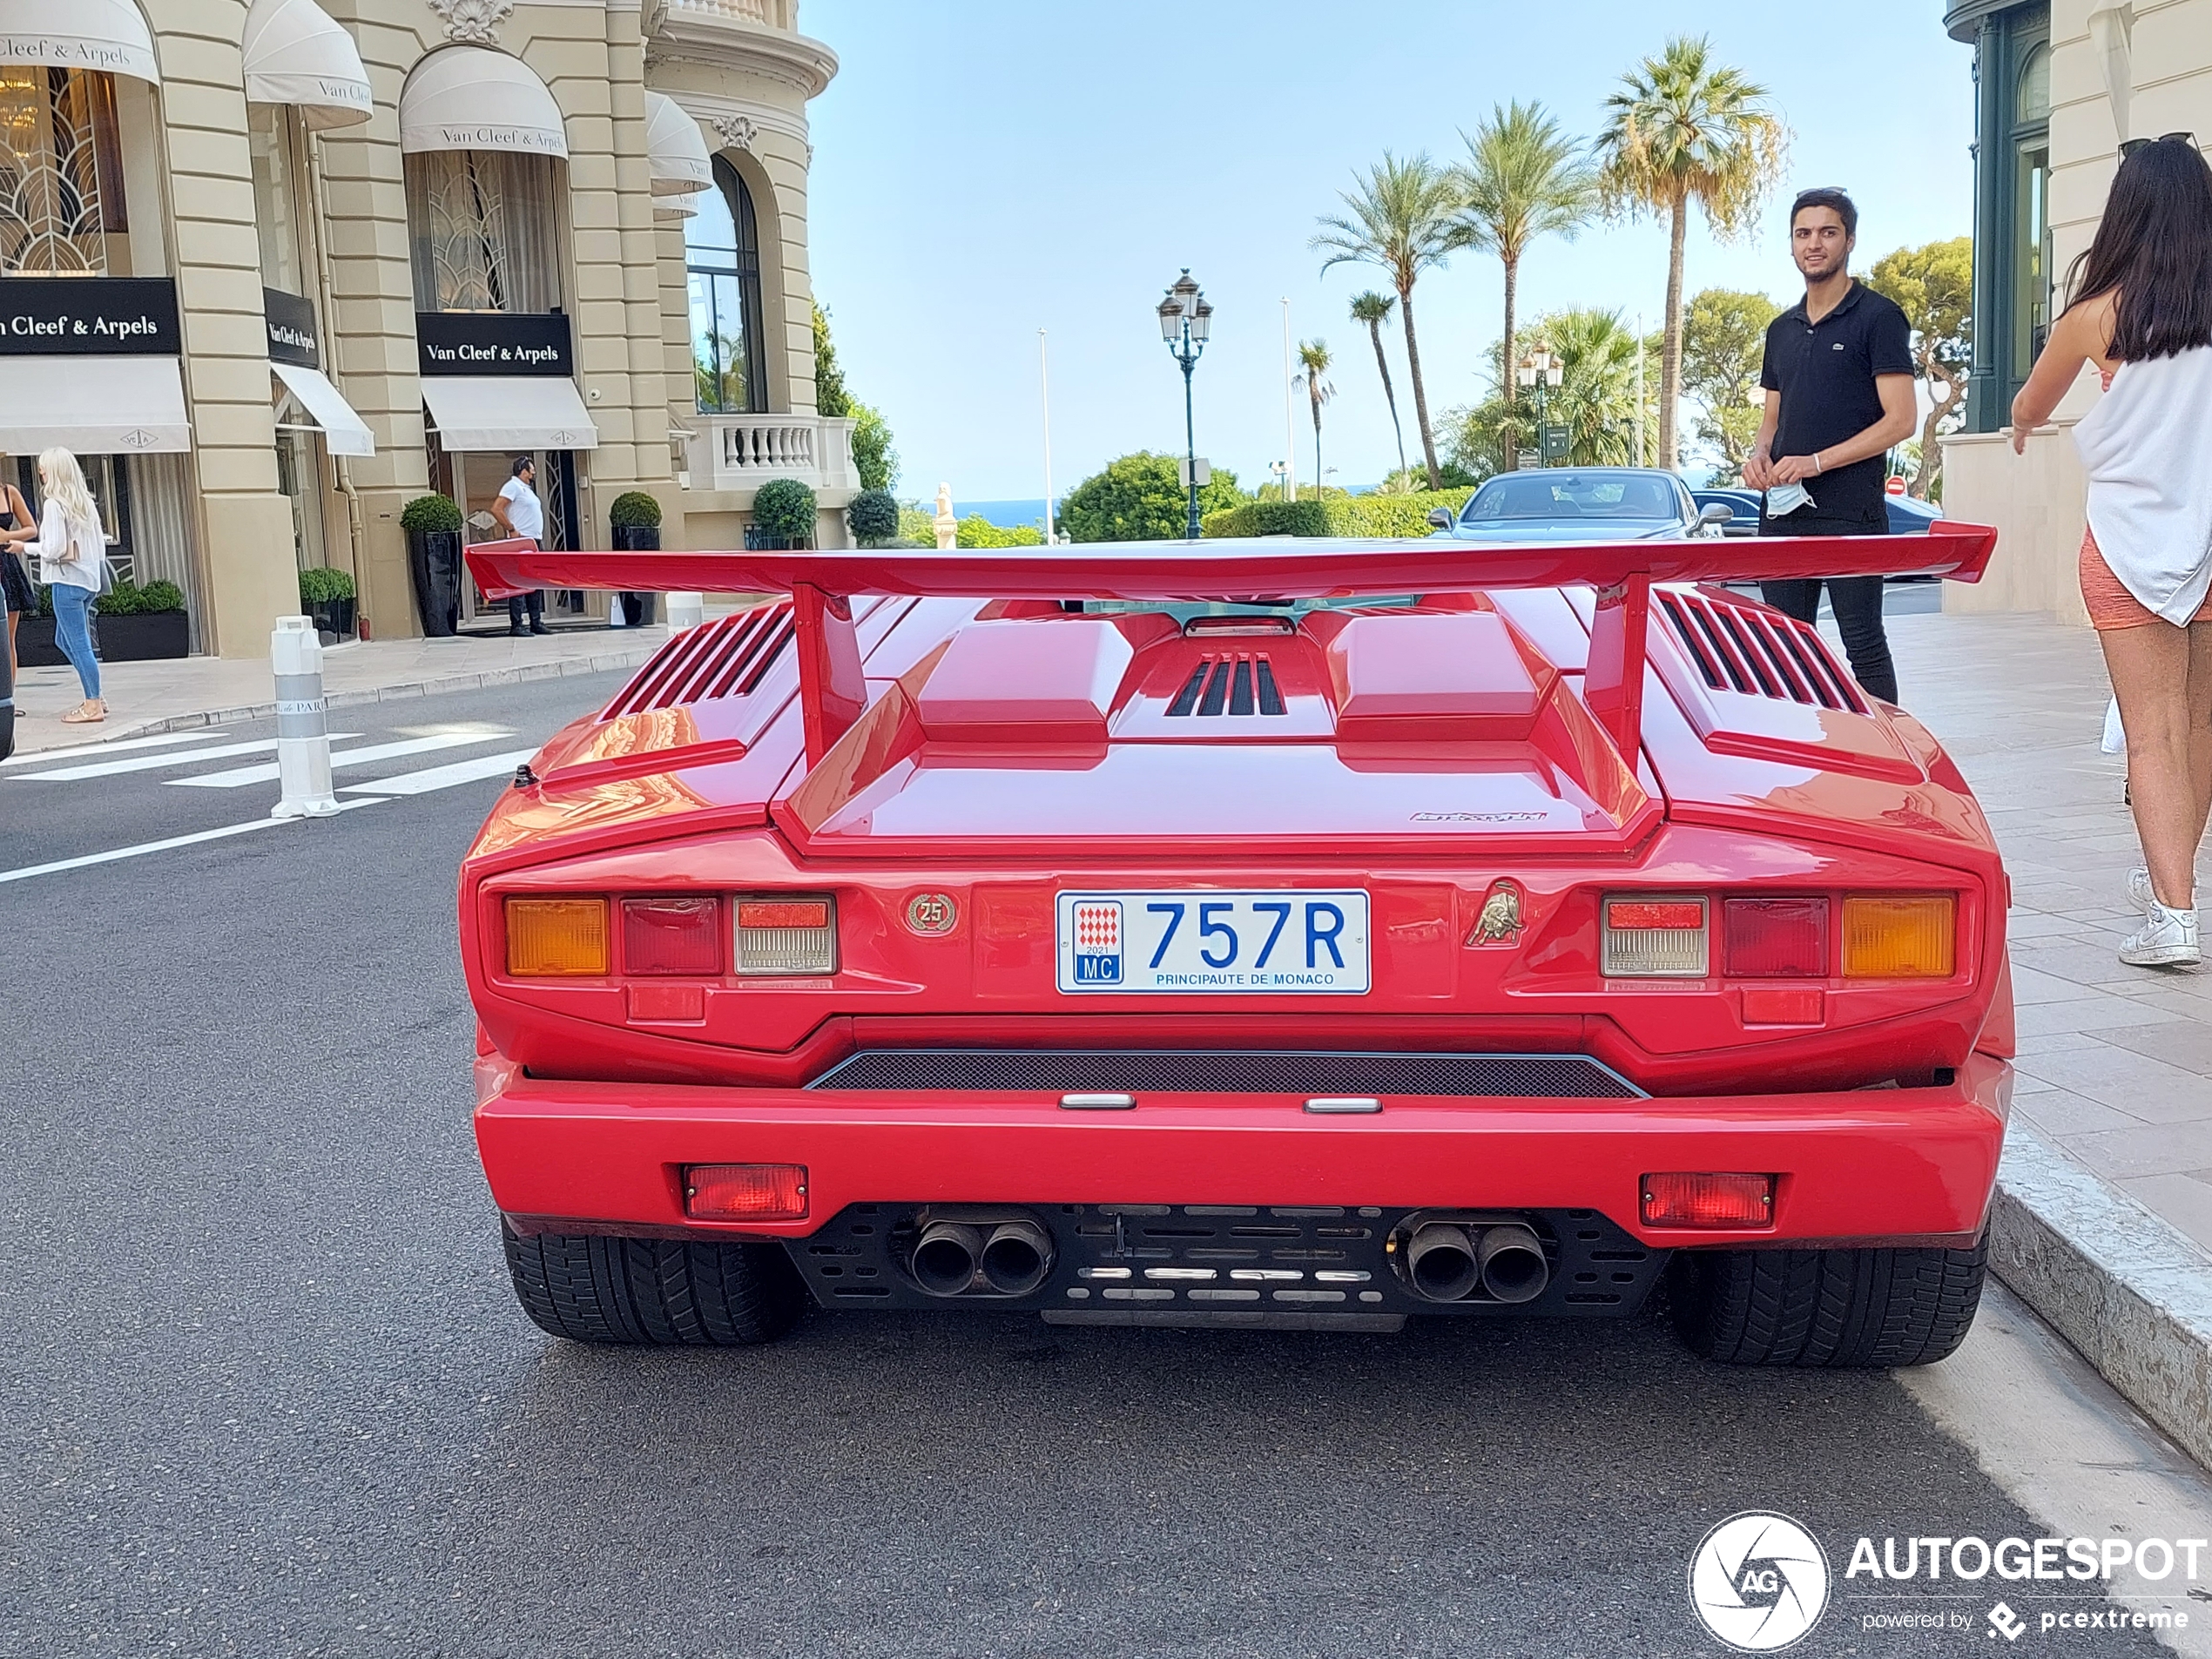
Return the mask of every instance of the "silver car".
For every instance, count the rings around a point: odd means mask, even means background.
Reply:
[[[1662,469],[1622,468],[1525,469],[1494,476],[1479,487],[1456,516],[1440,509],[1429,516],[1437,536],[1460,540],[1520,543],[1672,539],[1717,534],[1732,513],[1728,506],[1717,504],[1700,509],[1678,475]]]

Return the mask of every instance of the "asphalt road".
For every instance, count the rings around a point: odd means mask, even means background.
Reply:
[[[1657,1315],[1605,1325],[1416,1323],[1398,1337],[1062,1330],[1008,1317],[813,1316],[783,1344],[742,1353],[593,1350],[547,1339],[513,1305],[469,1130],[472,1024],[454,953],[453,871],[498,779],[395,797],[328,822],[283,826],[10,880],[20,869],[252,819],[274,788],[172,786],[206,762],[68,781],[0,771],[0,929],[11,1027],[0,1044],[0,1654],[18,1655],[660,1656],[1703,1655],[1722,1652],[1690,1616],[1685,1571],[1702,1534],[1737,1510],[1772,1507],[1805,1522],[1829,1551],[1837,1602],[1800,1654],[2009,1651],[1982,1623],[1995,1588],[1919,1584],[1897,1602],[1841,1575],[1858,1534],[2033,1535],[2050,1527],[1983,1470],[1988,1435],[2088,1493],[2038,1441],[2037,1406],[1947,1429],[1893,1376],[1728,1371],[1691,1359]],[[384,708],[387,719],[342,721],[366,745],[478,725],[511,733],[458,757],[529,745],[612,687],[575,679]],[[2098,1391],[2022,1343],[2017,1309],[1973,1338],[1987,1364],[2137,1447],[2117,1460],[2193,1481]],[[1866,1632],[1865,1613],[1903,1607],[1965,1614],[1954,1632]],[[2087,1635],[2060,1651],[2149,1653],[2148,1635]],[[362,778],[445,762],[435,752],[356,770]],[[2185,1522],[2114,1510],[2110,1523],[2173,1533]],[[2023,1613],[2071,1603],[2002,1588]]]

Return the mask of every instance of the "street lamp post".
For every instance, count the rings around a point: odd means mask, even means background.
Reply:
[[[1515,377],[1519,387],[1535,390],[1538,420],[1538,448],[1540,461],[1549,462],[1554,458],[1548,451],[1548,391],[1562,385],[1564,361],[1541,347],[1531,351],[1516,368]]]
[[[1187,537],[1195,541],[1201,536],[1192,392],[1192,373],[1208,340],[1212,309],[1186,267],[1157,308],[1165,343],[1183,370],[1186,392]]]

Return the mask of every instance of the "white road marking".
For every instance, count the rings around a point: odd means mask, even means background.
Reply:
[[[277,739],[269,738],[178,752],[158,754],[65,767],[55,771],[25,773],[23,781],[73,781],[185,765],[206,759],[274,752]],[[333,741],[348,739],[361,735],[351,733],[332,733]],[[276,769],[271,765],[266,776],[276,777]]]
[[[224,839],[290,823],[309,821],[268,817],[210,830],[0,873],[0,883],[12,882]],[[338,803],[341,812],[376,803],[377,797]]]
[[[160,735],[19,754],[0,762],[0,765],[17,767],[100,755],[112,755],[132,751],[208,742],[228,734],[219,729],[202,729],[192,732]]]
[[[510,772],[536,752],[536,749],[526,749],[477,758],[359,785],[348,786],[341,792],[381,796],[411,796]]]
[[[333,753],[330,764],[336,769],[489,741],[496,734],[479,732],[450,732],[415,738]],[[277,764],[268,763],[165,780],[169,786],[209,788],[233,788],[275,780],[280,773]]]

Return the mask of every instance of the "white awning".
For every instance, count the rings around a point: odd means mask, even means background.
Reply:
[[[159,77],[152,42],[142,16],[130,0],[0,0],[0,63],[101,71],[158,84]]]
[[[538,449],[587,450],[597,448],[599,435],[572,381],[565,378],[523,376],[428,376],[420,381],[441,446],[449,453],[483,452],[514,453]]]
[[[326,130],[363,123],[374,117],[374,98],[368,74],[352,37],[313,0],[255,0],[245,22],[242,38],[246,94],[249,101],[298,107],[310,130]]]
[[[190,434],[178,361],[171,356],[0,356],[0,451],[23,456],[57,445],[87,454],[185,452],[190,449]]]
[[[567,158],[563,118],[551,93],[533,72],[517,59],[487,47],[462,45],[443,48],[423,61],[409,77],[400,100],[401,148],[409,153],[476,149],[512,151]]]
[[[649,90],[645,92],[646,139],[651,190],[655,196],[687,195],[713,184],[711,158],[696,119],[668,95]]]
[[[327,448],[334,455],[368,456],[375,454],[373,434],[336,388],[320,370],[301,366],[272,362],[272,372],[325,435]]]
[[[698,211],[697,203],[700,192],[691,192],[684,194],[657,197],[653,205],[653,218],[659,221],[678,221],[696,216]]]

